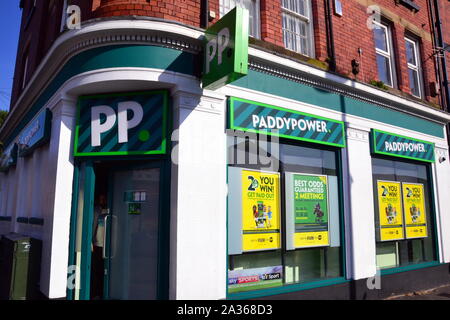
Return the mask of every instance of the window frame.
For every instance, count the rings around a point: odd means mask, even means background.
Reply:
[[[374,46],[376,55],[379,55],[389,60],[389,75],[391,80],[391,84],[385,83],[384,84],[394,89],[397,85],[397,76],[395,71],[396,69],[394,51],[393,40],[392,29],[391,24],[385,21],[373,21],[373,24],[376,26],[375,29],[381,29],[385,30],[386,44],[388,51],[382,50],[384,49],[377,48],[375,41],[374,42]],[[378,72],[378,63],[376,60],[377,68],[377,74]],[[379,73],[378,75],[379,79],[380,77]]]
[[[343,176],[344,170],[342,159],[342,148],[303,141],[298,141],[286,138],[280,138],[278,143],[333,152],[335,161],[338,193],[339,205],[339,224],[340,240],[339,255],[341,276],[339,277],[311,280],[303,282],[289,283],[283,283],[283,285],[264,289],[258,289],[235,293],[230,293],[228,287],[230,256],[228,252],[228,246],[226,253],[226,300],[243,299],[249,299],[261,297],[266,297],[281,294],[300,292],[306,290],[334,285],[336,284],[347,283],[352,280],[348,278],[347,261],[348,256],[347,251],[346,235],[344,192]],[[282,237],[281,241],[282,245],[281,248],[272,251],[280,251],[280,258],[282,259],[283,273],[285,269],[284,259],[289,251],[286,251],[285,238],[284,239],[286,211],[285,202],[286,191],[284,188],[285,171],[280,167],[276,172],[280,174],[280,207],[281,231]],[[241,164],[235,165],[227,163],[227,184],[229,184],[228,167],[238,167],[250,170],[260,170],[266,172],[264,169],[258,169],[250,165]],[[228,195],[227,198],[227,244],[228,242],[228,218]],[[311,248],[296,249],[292,251],[301,250],[321,249],[313,247]],[[228,138],[234,135],[227,135]],[[268,135],[267,139],[272,139]]]
[[[381,275],[387,275],[407,271],[421,269],[434,266],[441,265],[441,255],[440,251],[437,218],[437,214],[435,192],[435,187],[433,175],[434,170],[432,162],[430,163],[414,160],[402,158],[403,159],[396,159],[392,157],[384,155],[371,156],[373,167],[373,159],[376,159],[401,162],[409,164],[425,166],[428,186],[429,209],[430,209],[429,215],[430,219],[429,223],[431,228],[430,236],[434,236],[433,243],[433,251],[434,259],[430,261],[426,261],[387,268],[379,269]],[[377,200],[375,196],[376,192],[376,189],[374,177],[374,173],[372,171],[372,181],[374,184],[374,209],[375,209]],[[416,239],[405,239],[401,240],[394,240],[393,242],[413,240]],[[376,238],[376,233],[377,231],[375,227],[374,237]],[[378,214],[375,210],[374,217]],[[374,227],[376,222],[374,218]],[[376,244],[384,242],[376,242]]]
[[[418,98],[423,98],[424,94],[424,86],[423,81],[421,61],[420,50],[420,44],[419,40],[407,35],[405,35],[404,39],[406,43],[408,42],[412,44],[414,49],[413,51],[415,60],[416,61],[416,65],[414,65],[410,63],[406,59],[407,65],[407,69],[410,70],[414,71],[417,75],[417,82],[418,86],[419,94],[418,96],[413,93],[411,89],[411,83],[409,78],[409,74],[408,73],[409,86],[412,95]]]
[[[305,12],[310,16],[305,16],[301,14],[283,6],[283,0],[281,0],[282,27],[283,39],[285,48],[291,51],[314,58],[315,57],[314,36],[313,28],[312,7],[310,0],[293,0],[296,1],[302,1],[305,5]],[[284,31],[293,32],[283,26],[284,15],[304,23],[307,25],[306,36],[306,42],[307,46],[306,50],[306,54],[300,51],[288,48],[285,40]],[[296,41],[296,46],[300,47],[298,41],[297,43],[299,37],[297,33],[294,33]]]
[[[252,26],[255,33],[253,36],[250,32],[250,20],[249,22],[249,36],[257,39],[261,39],[261,17],[260,4],[260,0],[247,0],[253,2],[254,2],[255,13],[253,17],[254,20],[251,26]],[[245,8],[244,2],[245,0],[221,0],[219,2],[219,18],[221,18],[234,8],[234,7],[238,5],[243,8]],[[229,4],[229,8],[225,8],[225,4],[224,3],[225,1]],[[231,2],[235,2],[235,6],[231,6]],[[251,11],[248,18],[250,19],[251,15]]]

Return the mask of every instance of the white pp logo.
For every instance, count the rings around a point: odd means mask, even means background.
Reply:
[[[91,108],[91,143],[92,147],[101,146],[101,134],[106,132],[113,128],[117,120],[118,126],[118,143],[128,143],[128,131],[138,126],[141,122],[143,118],[143,109],[141,105],[134,101],[118,102],[118,112],[117,117],[114,109],[105,105],[95,106]],[[129,121],[127,115],[129,109],[133,112],[133,116]],[[101,115],[106,116],[106,120],[101,124]]]
[[[210,69],[210,64],[217,54],[218,60],[218,65],[222,65],[222,56],[229,42],[230,38],[230,32],[228,28],[224,28],[219,31],[216,37],[207,43],[206,48],[206,73],[209,73]]]

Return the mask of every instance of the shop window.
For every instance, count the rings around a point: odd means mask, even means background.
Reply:
[[[249,35],[255,38],[260,38],[260,9],[259,0],[220,0],[220,6],[219,10],[220,12],[220,17],[222,17],[226,14],[232,9],[237,6],[247,9],[249,12]]]
[[[313,29],[311,5],[309,0],[282,0],[282,20],[283,40],[286,48],[304,55],[313,56]]]
[[[412,94],[417,97],[421,98],[423,90],[423,83],[421,74],[421,70],[419,48],[419,42],[415,39],[411,37],[406,37],[405,40],[406,50],[407,66],[408,70],[409,84]]]
[[[373,157],[372,162],[374,188],[376,241],[376,260],[378,268],[383,269],[399,267],[426,262],[436,261],[437,257],[435,251],[434,218],[432,211],[431,198],[431,185],[429,165],[382,159]]]
[[[387,23],[381,23],[374,21],[375,28],[373,29],[374,35],[376,57],[378,73],[379,80],[380,80],[385,84],[391,87],[395,87],[395,73],[393,52],[392,33],[391,26]]]
[[[231,294],[285,286],[300,287],[304,284],[332,278],[343,278],[343,255],[340,206],[340,171],[338,163],[339,152],[333,147],[320,147],[310,144],[298,144],[288,139],[275,142],[269,136],[259,135],[259,141],[257,135],[243,136],[235,133],[228,136],[228,186],[229,190],[228,203],[228,293]]]

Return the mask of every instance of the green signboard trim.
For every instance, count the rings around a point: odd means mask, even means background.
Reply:
[[[372,137],[371,141],[372,147],[371,145],[371,150],[373,154],[379,154],[383,155],[397,157],[412,160],[424,162],[433,163],[435,162],[435,157],[433,152],[433,159],[431,160],[420,158],[412,157],[404,155],[401,155],[393,153],[378,151],[376,148],[376,137],[375,132],[377,132],[387,134],[393,136],[423,143],[430,145],[433,145],[433,149],[435,148],[435,144],[434,143],[423,140],[412,138],[406,136],[395,134],[380,130],[376,129],[372,129],[371,132]]]
[[[171,71],[192,76],[196,76],[197,57],[195,54],[179,50],[157,46],[141,45],[110,45],[91,49],[81,52],[69,59],[59,72],[55,76],[48,86],[42,90],[42,94],[37,97],[36,101],[26,115],[4,140],[5,145],[10,144],[19,135],[22,130],[47,103],[58,89],[68,80],[77,75],[87,72],[100,69],[127,67],[133,67],[157,69]]]
[[[77,75],[94,70],[122,67],[135,67],[160,69],[195,76],[196,54],[164,47],[140,45],[110,45],[90,49],[79,53],[67,61],[63,67],[54,77],[24,117],[4,140],[4,144],[7,145],[14,141],[21,131],[45,105],[59,88],[68,80]],[[249,69],[247,75],[233,82],[234,86],[250,89],[316,105],[325,108],[389,124],[444,139],[444,125],[400,112],[357,100],[352,98],[302,84],[297,82]]]
[[[444,139],[444,125],[433,121],[424,119],[398,111],[390,109],[374,104],[362,101],[343,95],[310,86],[294,81],[250,69],[247,76],[237,80],[232,85],[236,86],[304,102],[310,104],[319,106],[328,109],[384,123],[426,134]]]
[[[85,156],[109,156],[114,155],[118,156],[129,155],[145,155],[166,154],[167,140],[168,104],[168,90],[156,90],[154,91],[132,92],[106,94],[83,96],[79,97],[77,105],[76,122],[74,145],[74,156],[78,157]],[[160,150],[138,151],[127,151],[105,152],[77,152],[78,144],[78,139],[80,126],[79,122],[81,109],[81,101],[89,99],[97,99],[115,97],[129,96],[148,95],[155,95],[158,94],[163,94],[164,103],[163,108],[162,133],[161,148]]]
[[[249,100],[235,97],[230,97],[229,99],[230,109],[230,116],[229,120],[230,128],[236,130],[274,136],[296,140],[309,142],[338,147],[346,147],[345,132],[345,125],[343,121],[336,120],[324,117],[298,111],[281,107],[279,107]],[[341,124],[342,128],[343,144],[337,144],[324,141],[317,140],[306,138],[276,133],[273,133],[269,131],[262,131],[255,129],[250,129],[237,126],[234,123],[234,101],[239,101],[269,108],[292,113],[308,116],[319,119]]]

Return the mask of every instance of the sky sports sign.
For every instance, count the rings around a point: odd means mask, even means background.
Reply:
[[[80,97],[78,104],[76,129],[74,147],[74,156],[97,156],[162,154],[166,153],[166,132],[168,108],[168,91],[152,91],[147,92],[110,94]]]
[[[340,147],[345,147],[345,134],[343,122],[279,107],[273,106],[239,98],[231,97],[229,100],[230,117],[229,124],[231,129],[248,132],[261,133],[271,135],[276,135],[280,137]]]
[[[398,135],[374,129],[372,129],[372,152],[375,154],[379,154],[392,156],[427,162],[435,162],[434,150],[435,148],[434,143],[429,142]]]

